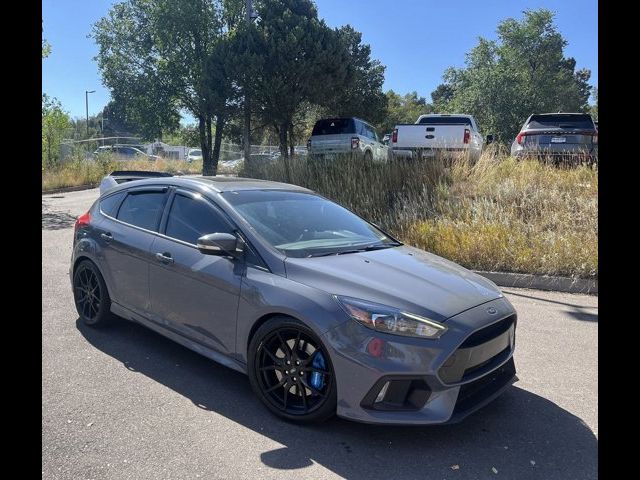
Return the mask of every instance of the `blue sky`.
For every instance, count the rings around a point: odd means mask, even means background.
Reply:
[[[556,24],[568,43],[564,55],[576,58],[578,68],[588,68],[592,71],[591,84],[597,85],[598,74],[597,61],[597,0],[460,0],[451,3],[436,0],[316,0],[320,16],[329,26],[336,27],[349,23],[363,34],[363,41],[371,45],[373,57],[378,59],[387,67],[384,87],[403,94],[415,90],[430,101],[430,94],[441,81],[442,74],[448,66],[463,66],[466,52],[475,46],[479,35],[493,40],[498,22],[507,17],[520,18],[523,10],[545,7],[556,13]],[[85,117],[85,90],[96,90],[89,98],[89,115],[99,112],[109,100],[109,92],[102,84],[94,57],[98,50],[92,39],[87,38],[93,24],[107,13],[114,1],[102,0],[43,0],[42,8],[44,36],[52,46],[52,55],[43,61],[42,80],[43,91],[58,98],[73,117]]]

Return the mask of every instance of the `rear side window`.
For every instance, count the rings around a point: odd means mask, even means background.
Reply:
[[[471,126],[471,119],[467,117],[447,116],[442,117],[425,117],[420,120],[419,124],[438,125],[464,125]]]
[[[115,218],[117,213],[118,208],[122,200],[125,196],[127,192],[118,192],[120,193],[113,194],[106,197],[100,201],[100,211],[104,214],[108,215]]]
[[[204,235],[214,233],[233,233],[232,229],[217,211],[204,200],[196,200],[177,193],[172,203],[167,222],[165,235],[195,245],[198,238]]]
[[[166,192],[129,192],[119,209],[117,219],[123,222],[153,231],[157,230],[158,224],[163,211],[167,195]]]
[[[586,114],[577,114],[573,115],[569,114],[563,115],[533,115],[528,123],[527,128],[532,128],[536,129],[543,128],[564,128],[587,129],[593,130],[595,127],[591,116]]]
[[[320,135],[345,134],[352,134],[356,133],[354,119],[343,118],[341,119],[325,119],[317,121],[313,129],[312,134],[313,136]]]

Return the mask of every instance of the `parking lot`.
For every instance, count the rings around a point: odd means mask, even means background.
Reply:
[[[521,479],[597,479],[597,398],[598,297],[505,288],[505,293],[518,311],[519,319],[515,359],[520,381],[494,402],[457,425],[430,427],[389,427],[358,424],[335,418],[319,426],[295,426],[272,417],[252,393],[247,378],[133,323],[118,321],[102,331],[81,325],[74,308],[68,274],[74,218],[85,211],[98,196],[97,189],[42,196],[42,346],[42,436],[42,474],[45,479],[158,478],[279,478],[314,479],[337,478],[475,479],[494,478]]]

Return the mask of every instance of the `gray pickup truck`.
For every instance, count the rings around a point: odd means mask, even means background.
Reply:
[[[331,160],[348,155],[368,161],[385,162],[389,160],[391,155],[390,148],[381,142],[374,127],[359,118],[329,118],[318,120],[315,125],[307,146],[309,155],[312,159]]]

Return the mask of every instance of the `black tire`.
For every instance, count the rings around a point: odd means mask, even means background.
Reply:
[[[103,278],[95,264],[89,260],[82,260],[77,266],[74,273],[73,282],[73,288],[74,300],[79,317],[85,325],[94,327],[103,326],[111,320],[112,316],[110,309],[111,303],[107,288]]]
[[[286,420],[298,423],[314,423],[323,421],[335,415],[337,403],[336,385],[333,367],[327,350],[313,331],[297,320],[283,315],[275,317],[260,326],[251,339],[248,352],[248,373],[251,386],[257,396],[272,413]],[[317,389],[309,384],[309,380],[314,381],[310,375],[319,375],[323,382],[322,386]],[[323,370],[313,366],[317,353],[321,352],[324,365]],[[288,357],[279,345],[287,344],[289,352],[293,355]],[[290,365],[284,365],[289,357]],[[282,357],[278,357],[278,352],[283,353]],[[298,360],[300,365],[294,366]],[[307,377],[302,378],[306,371]]]
[[[366,150],[364,154],[364,161],[365,165],[371,165],[373,161],[373,155],[371,151],[370,150]]]

